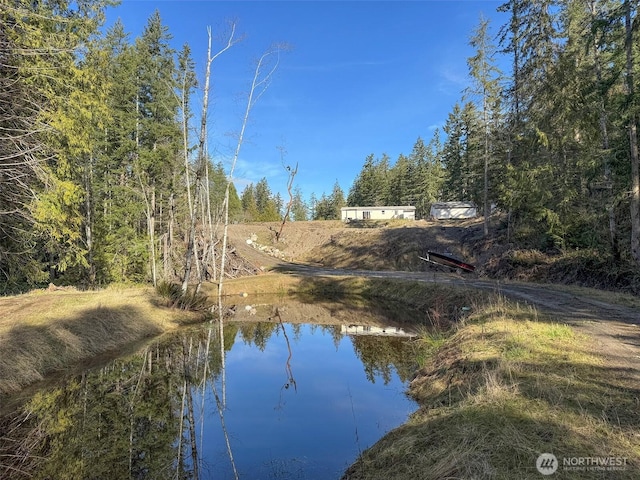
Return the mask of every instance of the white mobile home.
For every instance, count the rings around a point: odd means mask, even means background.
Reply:
[[[472,202],[463,202],[460,201],[456,202],[442,202],[431,204],[430,216],[435,219],[460,219],[475,218],[477,215],[477,206]]]
[[[341,219],[345,222],[361,220],[374,220],[397,219],[402,219],[415,220],[415,206],[369,206],[367,207],[345,207],[341,208]]]

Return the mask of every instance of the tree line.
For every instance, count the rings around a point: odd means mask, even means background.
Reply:
[[[426,148],[420,138],[407,158],[402,154],[392,166],[387,155],[367,158],[347,197],[349,206],[415,204],[418,217],[428,216],[428,205],[437,200],[474,201],[484,214],[496,207],[505,213],[508,240],[525,246],[549,250],[588,249],[614,260],[640,263],[640,176],[637,129],[640,104],[637,89],[640,20],[638,16],[639,2],[630,0],[508,0],[497,9],[508,14],[508,21],[493,34],[488,20],[482,18],[469,39],[475,55],[467,59],[470,85],[450,112],[443,128],[445,137],[441,144],[438,130]],[[485,214],[484,232],[488,235],[489,223]],[[508,72],[499,68],[508,63]]]
[[[111,0],[83,0],[76,2],[11,0],[0,5],[0,231],[0,290],[8,292],[52,281],[86,285],[193,278],[206,279],[220,274],[223,251],[220,224],[246,220],[257,221],[278,219],[283,201],[271,193],[265,179],[246,187],[239,197],[228,171],[208,154],[206,134],[207,100],[200,111],[192,101],[197,91],[209,95],[209,70],[204,84],[199,83],[188,43],[177,52],[171,45],[172,36],[157,11],[149,18],[140,36],[131,39],[120,20],[103,33],[106,8],[117,3]],[[277,65],[279,47],[271,48],[259,58],[248,98],[243,130],[249,113]],[[219,51],[213,53],[210,32],[208,66],[238,42],[234,24],[229,24]],[[306,210],[298,208],[292,213],[302,219]],[[242,141],[239,137],[236,158]]]
[[[415,204],[418,217],[426,217],[433,201],[467,200],[476,202],[484,213],[495,206],[505,213],[509,241],[546,249],[586,248],[622,261],[640,262],[640,180],[637,139],[639,101],[636,87],[638,42],[637,0],[510,0],[499,7],[509,18],[494,34],[488,21],[482,18],[469,39],[475,54],[467,60],[471,84],[450,112],[443,128],[425,143],[420,137],[409,154],[396,158],[368,156],[346,195],[336,181],[330,194],[311,195],[308,203],[292,182],[286,199],[270,190],[266,177],[237,193],[229,173],[206,152],[206,103],[200,112],[191,100],[196,92],[209,90],[198,82],[189,44],[176,51],[171,46],[171,35],[157,11],[150,17],[141,35],[132,39],[119,21],[103,33],[105,9],[115,3],[111,0],[82,0],[76,2],[11,0],[0,7],[0,282],[5,292],[53,281],[90,285],[114,282],[217,277],[224,268],[226,239],[217,226],[231,222],[296,220],[339,218],[341,206]],[[263,88],[279,57],[277,48],[260,57],[268,63],[258,65],[251,88]],[[210,53],[208,66],[237,42],[232,24],[218,53]],[[248,99],[246,116],[258,96]],[[510,71],[499,70],[505,59]],[[194,135],[192,125],[201,125]]]

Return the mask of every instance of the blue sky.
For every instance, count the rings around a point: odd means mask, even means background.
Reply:
[[[157,9],[173,37],[172,44],[178,51],[185,42],[191,46],[199,77],[203,77],[207,43],[207,27],[211,26],[214,37],[225,29],[225,21],[234,20],[243,39],[213,64],[209,128],[210,153],[226,163],[232,156],[246,103],[246,94],[252,78],[254,61],[275,42],[285,42],[293,48],[282,56],[279,68],[271,84],[253,110],[234,176],[238,191],[266,176],[273,193],[280,192],[286,200],[287,173],[282,164],[282,151],[286,165],[300,165],[294,185],[299,186],[306,197],[330,193],[337,180],[346,195],[368,155],[379,157],[385,152],[394,163],[400,153],[409,154],[418,136],[428,143],[436,128],[443,126],[447,116],[469,82],[467,58],[475,54],[468,41],[482,14],[491,21],[491,34],[495,35],[508,16],[495,10],[504,1],[440,0],[404,1],[297,1],[123,0],[119,6],[107,10],[107,25],[120,18],[132,38],[140,34],[151,14]],[[194,98],[195,111],[200,112],[201,94]]]

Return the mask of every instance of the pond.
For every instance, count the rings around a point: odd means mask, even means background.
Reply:
[[[220,326],[218,322],[187,328],[153,341],[135,354],[71,376],[59,384],[36,392],[20,411],[5,418],[0,428],[0,455],[16,460],[10,478],[26,478],[27,473],[39,478],[234,479],[338,479],[363,450],[371,446],[387,432],[403,423],[417,407],[405,394],[407,384],[416,367],[412,360],[412,332],[392,314],[326,303],[322,305],[288,301],[261,303],[254,302],[230,307],[236,313]]]

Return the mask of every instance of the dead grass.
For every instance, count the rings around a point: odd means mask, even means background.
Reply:
[[[27,294],[0,298],[0,395],[14,393],[29,384],[43,379],[46,374],[66,368],[73,364],[110,351],[115,351],[127,345],[174,328],[181,323],[195,320],[194,315],[161,307],[150,288],[114,287],[102,291],[80,292],[72,290],[58,291],[35,291]]]
[[[607,367],[601,358],[593,354],[590,339],[578,334],[569,326],[551,322],[528,310],[522,310],[499,298],[477,309],[429,358],[411,385],[410,391],[422,407],[405,425],[391,432],[363,454],[345,475],[343,479],[432,479],[455,478],[494,479],[540,479],[541,475],[535,467],[536,457],[545,452],[554,453],[561,464],[555,477],[589,479],[603,478],[636,479],[640,468],[640,428],[639,387],[626,382],[623,373]],[[626,470],[611,472],[599,470],[563,471],[563,459],[575,457],[611,457],[626,458]],[[427,340],[425,348],[433,345]]]

